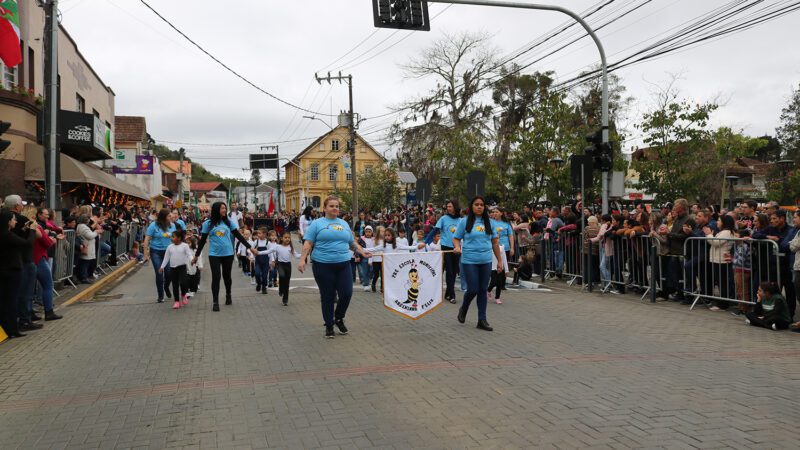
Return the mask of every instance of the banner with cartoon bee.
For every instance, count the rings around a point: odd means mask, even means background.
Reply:
[[[443,252],[421,252],[419,253],[391,253],[383,255],[384,303],[385,307],[405,317],[417,320],[435,309],[442,304],[443,296]]]

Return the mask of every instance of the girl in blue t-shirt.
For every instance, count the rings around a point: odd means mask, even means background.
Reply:
[[[230,220],[227,215],[227,207],[222,201],[212,204],[210,218],[203,222],[201,230],[201,238],[192,263],[195,264],[208,240],[209,244],[209,261],[212,277],[211,285],[213,301],[212,311],[219,312],[219,300],[220,277],[224,280],[226,291],[226,305],[232,305],[231,288],[232,283],[231,272],[234,255],[232,236],[236,238],[243,245],[256,256],[258,252],[251,246],[238,230],[238,223]]]
[[[298,269],[303,274],[310,253],[313,258],[313,275],[320,291],[322,312],[326,329],[325,338],[335,338],[334,325],[338,327],[340,334],[347,334],[348,330],[343,321],[352,296],[352,271],[350,249],[361,256],[369,258],[371,254],[363,249],[355,240],[350,227],[344,220],[338,218],[339,212],[339,199],[334,196],[328,196],[323,203],[324,216],[313,221],[303,235],[304,243]],[[334,305],[338,294],[338,302]]]
[[[515,254],[514,249],[515,244],[514,240],[515,238],[513,228],[505,214],[505,211],[499,207],[492,212],[492,225],[494,230],[498,236],[498,244],[505,253],[506,261],[512,261]],[[506,287],[506,272],[493,272],[493,276],[488,289],[489,292],[496,288],[495,297],[495,304],[503,304],[500,299],[501,293]]]
[[[460,255],[452,251],[453,249],[453,236],[459,223],[462,219],[460,216],[460,207],[458,201],[454,199],[448,201],[446,205],[446,214],[441,217],[437,222],[434,229],[440,231],[441,250],[443,251],[445,276],[445,299],[454,304],[457,303],[454,285],[455,279],[458,274],[460,265]],[[433,238],[433,233],[425,240],[429,245]]]
[[[453,237],[454,252],[460,254],[463,269],[461,275],[467,283],[467,289],[464,295],[463,303],[459,310],[458,321],[464,324],[471,301],[477,296],[478,318],[477,328],[489,331],[494,330],[487,321],[486,315],[487,299],[487,287],[490,280],[493,253],[497,260],[497,272],[504,272],[502,255],[498,243],[498,236],[491,223],[484,198],[480,196],[476,196],[471,200],[466,218],[459,223]]]
[[[164,296],[171,298],[171,295],[167,286],[167,282],[170,278],[170,268],[166,267],[163,273],[159,272],[167,247],[172,243],[171,238],[172,234],[176,229],[175,225],[171,222],[171,215],[169,209],[163,207],[158,213],[155,221],[151,222],[147,228],[143,245],[145,250],[144,261],[151,260],[155,272],[157,293],[157,302],[161,304],[164,300]]]

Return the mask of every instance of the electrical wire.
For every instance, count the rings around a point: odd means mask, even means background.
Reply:
[[[259,86],[228,66],[197,43],[179,29],[144,0],[139,0],[142,3],[164,22],[188,41],[222,67],[232,74],[260,92],[277,101],[292,108],[315,115],[330,117],[330,114],[314,111],[301,107],[274,95],[265,89]]]

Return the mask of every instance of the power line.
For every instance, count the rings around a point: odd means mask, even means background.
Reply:
[[[245,143],[231,144],[233,143],[199,143],[185,142],[162,140],[156,140],[157,143],[165,143],[177,145],[197,146],[204,147],[204,146],[211,147],[253,147],[265,145],[270,145],[288,143],[299,142],[317,139],[319,136],[309,137],[290,140],[277,141],[267,142]]]
[[[329,117],[332,115],[306,109],[280,98],[254,83],[228,66],[216,57],[203,48],[174,25],[151,6],[144,0],[139,0],[143,4],[174,30],[217,63],[235,76],[260,92],[281,103],[301,111],[316,115]]]

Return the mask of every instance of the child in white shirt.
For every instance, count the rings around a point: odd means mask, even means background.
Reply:
[[[193,297],[198,290],[201,276],[201,271],[203,268],[202,258],[198,258],[196,264],[191,263],[187,266],[188,284],[188,288],[187,297]],[[197,237],[188,237],[186,241],[193,253],[195,253],[197,246]]]
[[[187,285],[187,267],[192,261],[194,254],[189,246],[184,241],[184,230],[177,230],[172,233],[172,243],[167,247],[159,272],[163,273],[168,263],[171,269],[170,277],[175,301],[173,305],[173,309],[180,309],[182,305],[188,306]]]

